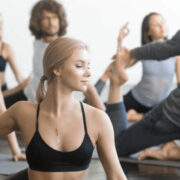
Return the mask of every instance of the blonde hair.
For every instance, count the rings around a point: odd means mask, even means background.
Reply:
[[[46,80],[48,84],[54,77],[53,71],[56,67],[57,68],[63,67],[64,64],[68,58],[70,58],[74,51],[78,49],[86,49],[87,51],[87,45],[80,41],[75,39],[65,37],[61,37],[52,42],[47,48],[44,55],[43,60],[43,71],[44,75],[41,77],[40,81],[36,94],[36,98],[39,103],[45,98],[46,90],[44,84]]]

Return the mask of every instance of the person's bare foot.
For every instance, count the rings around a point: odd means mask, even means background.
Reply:
[[[139,121],[143,118],[143,114],[141,113],[136,112],[134,109],[130,109],[127,113],[127,118],[129,122],[135,122]]]
[[[112,66],[112,68],[110,80],[112,84],[119,86],[123,85],[127,80],[127,75],[124,69],[122,67],[121,72],[117,72],[119,71],[117,70],[115,62],[114,62]]]
[[[148,158],[151,152],[151,150],[152,149],[148,148],[144,150],[138,155],[138,160],[142,160]]]
[[[128,79],[127,73],[126,73],[125,69],[125,65],[122,59],[116,57],[116,58],[113,63],[112,65],[111,78],[111,82],[115,84],[120,85],[124,84]]]
[[[13,156],[13,160],[16,161],[26,161],[26,155],[22,153],[18,154],[14,154]]]
[[[107,67],[104,72],[100,79],[105,82],[109,79],[111,75],[112,65],[113,62],[111,62]]]

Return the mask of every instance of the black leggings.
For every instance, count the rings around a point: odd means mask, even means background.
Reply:
[[[136,100],[133,95],[131,91],[129,91],[125,96],[124,94],[123,100],[124,98],[124,103],[126,108],[126,112],[127,111],[131,109],[133,109],[140,113],[147,113],[150,109],[151,111],[152,107],[149,107],[145,106]]]
[[[9,96],[5,97],[4,99],[6,107],[7,108],[8,108],[15,103],[19,101],[25,100],[26,102],[27,98],[22,90],[18,92]]]
[[[26,102],[27,98],[24,93],[23,90],[22,90],[18,91],[18,92],[4,98],[5,103],[6,107],[7,108],[8,108],[14,104],[15,103],[19,101],[24,100],[25,100]],[[1,86],[1,90],[4,91],[8,90],[7,84],[6,83]]]

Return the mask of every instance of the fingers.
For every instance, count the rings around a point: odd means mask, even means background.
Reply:
[[[26,159],[26,158],[25,154],[24,154],[20,153],[22,154],[17,154],[13,156],[13,160],[16,161],[25,161]]]
[[[129,25],[128,21],[127,24],[126,22],[122,28],[121,28],[119,33],[118,40],[119,44],[129,33],[128,23]]]
[[[126,36],[128,35],[129,31],[128,24],[130,23],[126,22],[124,26],[122,27],[120,31],[122,30]]]

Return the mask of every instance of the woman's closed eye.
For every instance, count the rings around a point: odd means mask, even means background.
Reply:
[[[78,64],[74,65],[78,68],[82,68],[84,66],[80,64]]]

